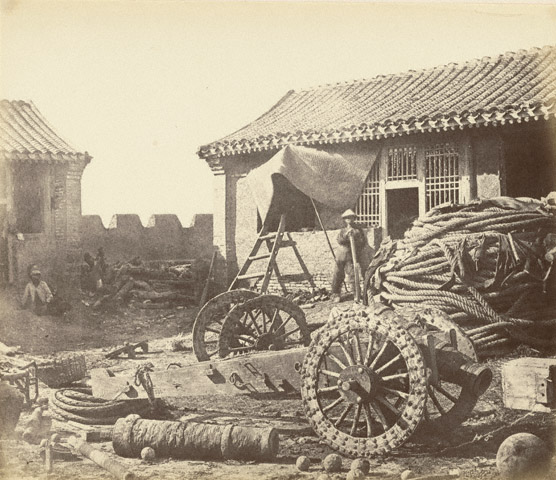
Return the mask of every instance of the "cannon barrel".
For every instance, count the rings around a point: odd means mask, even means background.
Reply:
[[[489,388],[493,375],[489,367],[481,364],[470,361],[458,351],[448,347],[436,350],[436,360],[440,379],[448,381],[464,387],[468,387],[477,397],[483,394]]]
[[[205,424],[194,422],[185,422],[150,420],[141,419],[137,414],[118,419],[113,429],[112,442],[114,450],[118,455],[126,457],[139,457],[142,449],[146,447],[152,447],[158,456],[163,457],[186,458],[199,458],[270,461],[275,459],[278,452],[279,440],[277,431],[270,427],[265,428],[228,425]]]

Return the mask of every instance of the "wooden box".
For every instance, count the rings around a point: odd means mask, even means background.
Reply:
[[[538,412],[551,412],[556,406],[555,384],[556,380],[556,358],[534,358],[526,357],[509,361],[502,366],[502,378],[503,400],[505,407],[513,409],[528,410]]]

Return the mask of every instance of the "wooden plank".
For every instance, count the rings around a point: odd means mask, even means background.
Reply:
[[[200,362],[185,367],[166,370],[159,370],[149,373],[154,389],[155,398],[180,397],[191,395],[221,394],[226,395],[274,393],[299,391],[301,384],[301,376],[297,372],[302,364],[308,347],[301,347],[275,352],[259,352],[225,360]],[[104,369],[92,369],[91,374],[91,384],[94,396],[106,399],[126,399],[147,398],[144,388],[134,385],[134,373],[130,372],[127,376],[112,376]]]

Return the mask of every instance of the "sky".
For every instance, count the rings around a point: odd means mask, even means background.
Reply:
[[[552,4],[511,4],[421,3],[391,4],[332,2],[196,2],[149,0],[103,1],[1,0],[0,21],[0,93],[2,98],[33,101],[57,132],[81,151],[87,151],[93,158],[85,170],[82,182],[82,213],[101,215],[106,227],[114,213],[137,213],[145,225],[152,214],[175,213],[186,227],[195,213],[212,213],[212,174],[205,162],[196,156],[197,148],[220,138],[248,124],[274,105],[288,90],[431,67],[519,50],[556,44],[556,6]]]

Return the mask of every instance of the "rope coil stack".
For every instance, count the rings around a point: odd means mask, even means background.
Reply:
[[[538,200],[502,197],[495,199],[479,201],[466,205],[440,205],[415,221],[402,240],[393,242],[387,239],[377,252],[365,276],[366,299],[370,302],[381,302],[396,307],[412,304],[420,304],[441,309],[469,335],[481,356],[487,355],[496,347],[509,347],[517,342],[540,348],[556,346],[556,322],[555,275],[552,267],[556,242],[556,219],[549,205]]]

